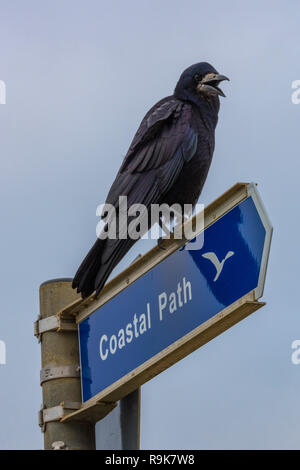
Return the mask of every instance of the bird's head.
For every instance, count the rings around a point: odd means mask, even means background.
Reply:
[[[176,86],[174,94],[177,98],[185,100],[196,96],[201,98],[210,100],[219,96],[225,97],[225,95],[219,87],[220,82],[230,79],[225,76],[219,74],[216,69],[206,62],[200,62],[189,67],[182,73]]]

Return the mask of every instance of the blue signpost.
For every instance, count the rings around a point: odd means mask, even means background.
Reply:
[[[150,364],[162,351],[176,350],[176,344],[196,331],[227,308],[252,291],[256,300],[262,296],[272,229],[256,190],[252,187],[251,194],[205,229],[203,246],[199,249],[188,250],[189,244],[175,252],[145,274],[82,321],[79,325],[79,333],[82,381],[82,396],[84,402],[101,395],[107,389],[124,377],[128,377],[144,364]]]

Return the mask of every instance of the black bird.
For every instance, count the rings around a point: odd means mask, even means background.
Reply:
[[[142,203],[149,209],[152,203],[161,204],[196,204],[206,179],[213,155],[215,140],[214,134],[220,105],[219,96],[226,96],[218,86],[220,82],[229,78],[219,74],[209,63],[201,62],[186,69],[180,77],[173,94],[161,100],[150,109],[142,121],[121,166],[105,202],[112,204],[118,213],[119,195],[128,196],[128,206],[135,203]],[[136,241],[130,238],[102,239],[98,238],[79,268],[73,280],[72,287],[85,298],[94,292],[98,295],[111,272]]]

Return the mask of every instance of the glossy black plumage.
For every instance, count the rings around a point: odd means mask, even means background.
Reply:
[[[199,197],[208,173],[214,149],[214,133],[218,118],[219,104],[219,99],[217,95],[203,95],[197,91],[197,82],[195,77],[203,77],[208,73],[217,74],[216,70],[207,63],[200,63],[190,67],[182,74],[172,96],[166,97],[153,106],[145,116],[137,132],[107,197],[107,202],[113,204],[118,210],[118,200],[120,195],[126,195],[128,199],[128,206],[135,203],[142,203],[149,208],[152,203],[185,204],[195,204]],[[102,240],[98,239],[79,268],[73,280],[73,286],[85,298],[94,292],[99,293],[112,270],[137,240],[110,239]]]

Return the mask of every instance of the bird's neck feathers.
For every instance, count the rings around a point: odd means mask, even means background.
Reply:
[[[214,130],[217,124],[218,120],[218,114],[220,106],[220,101],[218,96],[215,96],[208,99],[204,97],[193,91],[185,89],[183,90],[179,90],[175,89],[174,96],[179,100],[191,103],[195,107],[199,113],[204,124],[209,130]]]

